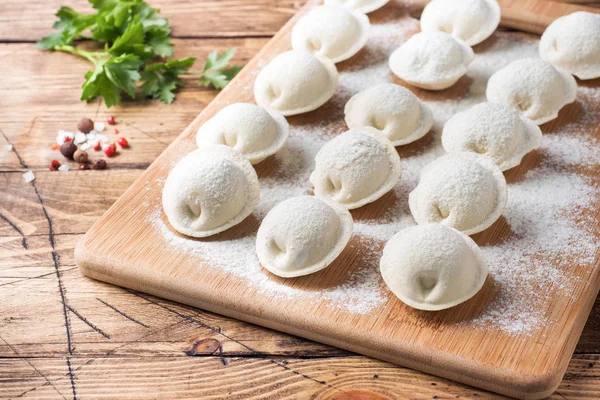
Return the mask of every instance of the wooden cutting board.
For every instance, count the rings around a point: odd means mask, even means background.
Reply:
[[[427,372],[518,398],[535,399],[547,396],[559,385],[600,286],[597,246],[585,263],[568,255],[561,259],[554,254],[534,254],[532,268],[548,263],[569,278],[558,287],[556,281],[544,279],[537,283],[528,271],[528,284],[522,287],[513,279],[514,296],[521,297],[520,306],[545,319],[531,329],[506,329],[494,322],[507,316],[490,314],[490,307],[497,302],[503,289],[502,280],[489,277],[482,291],[472,299],[452,309],[440,312],[422,312],[408,308],[391,295],[377,274],[377,263],[384,240],[355,233],[348,247],[331,267],[310,276],[284,280],[252,266],[256,261],[253,254],[244,253],[252,243],[262,215],[257,212],[235,227],[212,238],[202,240],[186,238],[172,231],[161,211],[161,191],[164,180],[174,164],[195,147],[195,133],[199,127],[225,105],[240,101],[252,101],[252,84],[259,69],[277,54],[288,49],[290,31],[297,18],[320,1],[310,1],[243,70],[240,74],[189,126],[87,233],[76,249],[76,261],[86,276],[155,295]],[[324,137],[311,134],[321,130],[333,135],[345,131],[342,108],[348,92],[340,94],[317,111],[288,119],[296,134],[292,147],[302,143],[310,148]],[[600,83],[596,80],[579,84],[587,89],[583,98],[563,109],[556,120],[543,126],[544,133],[553,135],[575,122],[578,135],[600,136],[596,121],[588,115],[600,115],[600,96],[589,98]],[[290,148],[256,166],[261,185],[270,190],[260,194],[266,202],[277,199],[278,189],[289,190],[287,179],[297,179],[290,170],[283,171],[286,161],[293,165],[304,153]],[[509,17],[502,22],[508,26],[525,25],[537,32],[554,17],[576,10],[575,6],[559,4],[557,9],[543,0],[524,3],[525,14],[516,12],[515,1],[501,1]],[[471,93],[477,93],[476,70],[447,91],[431,92],[410,88],[431,105],[435,114],[448,109],[448,102],[470,101]],[[407,14],[415,12],[399,3],[389,5],[370,15],[375,33],[397,26],[399,34],[408,36],[418,30],[418,23]],[[393,192],[374,203],[353,212],[355,221],[373,229],[389,220],[389,212],[400,209],[407,199]],[[352,86],[354,74],[360,69],[373,67],[373,80],[377,80],[383,71],[368,64],[377,53],[373,48],[382,44],[375,41],[355,57],[339,65],[341,86]],[[524,43],[535,46],[535,38],[516,32],[499,32],[475,49],[477,57]],[[474,238],[483,247],[501,244],[517,235],[504,218]],[[506,172],[507,182],[518,187],[529,171],[545,163],[543,150],[527,155],[519,167]],[[570,210],[575,221],[586,221],[592,242],[597,239],[599,202],[595,199],[584,207]],[[398,149],[401,157],[407,160],[418,157],[439,138],[439,120],[434,132],[413,144]],[[600,185],[600,166],[564,166],[566,170],[586,180],[590,187]],[[537,11],[535,23],[525,24],[532,9]],[[385,79],[404,84],[384,71]],[[487,316],[488,324],[481,324],[482,316]],[[539,292],[528,298],[527,290]]]

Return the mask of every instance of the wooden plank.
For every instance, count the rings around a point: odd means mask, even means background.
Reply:
[[[161,9],[161,15],[168,19],[173,29],[173,36],[190,38],[248,36],[273,36],[304,2],[297,0],[254,0],[250,2],[243,0],[201,0],[197,1],[177,0],[153,0],[149,2],[153,7]],[[51,0],[40,2],[26,3],[16,0],[5,0],[2,5],[3,10],[0,16],[0,41],[35,41],[52,32],[52,25],[56,19],[54,15],[61,5],[69,6],[80,12],[93,12],[87,0]]]

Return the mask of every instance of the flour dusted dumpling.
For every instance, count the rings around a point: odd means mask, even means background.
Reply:
[[[254,94],[257,104],[263,107],[274,109],[285,116],[300,114],[314,110],[322,105],[330,99],[336,91],[338,83],[338,74],[334,63],[330,60],[310,53],[306,51],[288,51],[278,55],[261,70],[256,79],[254,86]]]
[[[600,78],[600,15],[589,12],[576,12],[557,19],[550,24],[541,37],[539,51],[541,58],[551,63],[556,67],[563,69],[583,80]]]
[[[364,14],[352,11],[340,5],[327,5],[314,8],[299,20],[292,29],[292,46],[294,50],[305,51],[330,59],[335,63],[348,59],[357,53],[367,42],[370,23],[368,17]]]
[[[443,127],[442,138],[442,144],[447,153],[472,152],[487,156],[493,160],[503,171],[515,167],[520,163],[523,156],[539,146],[541,142],[542,133],[539,127],[529,120],[520,118],[517,112],[503,105],[484,102],[474,106],[467,110],[456,114],[449,119]]]
[[[404,145],[413,142],[422,137],[431,129],[433,122],[432,111],[411,92],[403,86],[387,83],[371,87],[353,96],[345,105],[345,120],[349,128],[356,129],[365,126],[372,127],[381,131],[387,136],[394,146]]]
[[[417,33],[391,54],[389,61],[389,66],[393,73],[405,81],[415,86],[432,90],[442,90],[454,85],[462,76],[466,74],[468,65],[473,61],[474,54],[471,48],[463,42],[454,38],[446,33],[434,31]]]
[[[432,311],[446,309],[457,305],[473,297],[484,285],[488,272],[488,267],[480,249],[474,241],[466,235],[452,228],[439,224],[426,224],[411,227],[398,232],[385,245],[380,263],[381,274],[388,287],[402,302],[416,309]]]
[[[432,162],[421,170],[419,185],[409,194],[409,207],[414,218],[418,224],[432,223],[436,222],[452,227],[469,235],[483,231],[493,224],[502,214],[507,200],[507,184],[502,172],[490,158],[469,152],[462,152],[441,157]]]
[[[347,8],[354,11],[364,13],[366,14],[376,10],[382,7],[390,1],[388,0],[325,0],[325,5],[342,5]]]
[[[252,213],[259,201],[260,191],[257,175],[249,161],[230,147],[222,145],[206,145],[186,155],[173,169],[166,180],[162,195],[163,208],[170,224],[179,232],[192,237],[207,237],[223,231],[239,223]]]
[[[349,241],[353,228],[353,220],[348,210],[335,203],[312,196],[300,196],[288,199],[275,206],[266,216],[262,222],[257,234],[256,247],[258,257],[262,265],[269,271],[281,277],[295,277],[312,273],[323,269],[333,262],[343,250]]]
[[[199,128],[196,139],[199,148],[208,144],[220,144],[230,146],[239,152],[253,164],[258,163],[282,148],[288,136],[289,128],[287,121],[282,115],[272,110],[267,110],[257,105],[246,103],[236,103],[225,107]]]
[[[339,135],[325,144],[315,157],[315,169],[309,178],[314,187],[314,192],[316,196],[334,201],[349,209],[355,209],[378,199],[394,187],[400,176],[400,159],[391,142],[378,130],[368,127],[364,127],[357,129],[352,129]]]
[[[420,21],[421,30],[425,32],[434,31],[441,31],[449,34],[458,39],[463,40],[468,46],[473,46],[485,40],[493,33],[500,23],[501,13],[500,7],[496,0],[433,0],[425,6]]]
[[[515,110],[522,116],[529,119],[539,125],[556,118],[560,109],[564,106],[575,101],[577,92],[577,85],[575,79],[567,72],[554,67],[548,62],[535,58],[527,58],[514,61],[496,72],[489,79],[486,91],[486,96],[489,102],[503,104]]]

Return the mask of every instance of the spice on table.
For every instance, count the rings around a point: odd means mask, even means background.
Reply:
[[[52,160],[50,163],[49,170],[52,171],[57,171],[61,164],[58,160]]]
[[[29,183],[34,181],[35,180],[35,176],[32,170],[25,172],[22,176],[26,183]]]
[[[78,169],[81,170],[90,170],[91,168],[90,164],[86,163],[81,163],[78,165]]]
[[[70,168],[69,167],[67,164],[65,164],[61,165],[58,169],[58,171],[62,172],[66,172],[69,171]]]
[[[71,137],[67,136],[65,137],[64,138],[64,142],[69,142],[73,139]]]
[[[83,133],[87,134],[88,133],[94,129],[94,123],[91,119],[87,118],[82,118],[79,122],[77,126],[78,130]]]
[[[79,163],[84,163],[88,161],[88,154],[86,151],[79,149],[77,149],[73,155],[74,162],[75,161]]]
[[[97,141],[95,145],[93,147],[94,150],[97,151],[101,150],[102,147],[100,141]]]
[[[109,157],[113,156],[116,152],[116,146],[113,142],[112,144],[108,145],[103,148],[105,155]]]
[[[116,129],[113,131],[115,132],[113,133],[118,135],[120,133],[118,129]]]
[[[60,149],[60,145],[56,143],[53,143],[51,147],[51,150],[56,150]]]
[[[115,117],[111,115],[107,119],[107,123],[110,125],[114,125],[115,123]]]
[[[72,160],[75,152],[76,152],[77,148],[77,147],[71,140],[67,140],[60,148],[60,150],[63,156],[67,158]]]
[[[92,163],[92,169],[97,170],[102,170],[107,168],[107,164],[105,160],[101,159],[97,160]]]
[[[118,139],[117,143],[123,148],[129,147],[128,146],[128,142],[126,138],[122,137]]]

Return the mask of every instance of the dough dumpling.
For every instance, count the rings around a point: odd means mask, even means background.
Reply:
[[[486,97],[489,102],[503,104],[517,111],[521,116],[529,119],[538,125],[545,123],[556,118],[560,109],[564,106],[575,101],[577,92],[577,85],[575,80],[568,72],[557,69],[547,62],[536,58],[526,58],[514,61],[496,72],[489,79],[486,91]]]
[[[500,22],[501,14],[500,7],[496,0],[433,0],[425,6],[420,21],[421,30],[425,32],[435,31],[439,31],[447,33],[458,39],[463,40],[468,46],[473,46],[483,41],[493,34]]]
[[[249,161],[230,147],[222,145],[207,145],[188,154],[172,169],[164,185],[162,196],[163,208],[170,224],[180,233],[194,237],[207,237],[223,231],[239,223],[252,213],[259,201],[260,191],[257,175]]]
[[[502,171],[515,167],[520,163],[523,156],[541,145],[542,133],[539,127],[529,120],[520,118],[517,112],[503,105],[484,102],[474,106],[467,110],[456,114],[449,119],[443,127],[442,138],[442,144],[447,153],[472,152],[487,156],[493,160]]]
[[[335,65],[331,60],[314,55],[306,51],[288,51],[278,55],[267,64],[259,73],[254,84],[254,94],[257,104],[265,108],[273,109],[285,116],[295,115],[313,111],[328,101],[335,93],[338,83],[338,74]]]
[[[557,19],[550,24],[541,37],[539,51],[541,58],[551,63],[556,67],[567,71],[582,80],[593,79],[600,77],[600,15],[589,12],[576,12]]]
[[[465,152],[442,156],[429,164],[421,171],[419,185],[409,194],[409,207],[414,218],[418,224],[439,223],[452,227],[468,235],[480,232],[488,228],[502,215],[507,199],[507,188],[506,181],[502,172],[490,158],[473,153]]]
[[[337,136],[325,144],[317,154],[315,160],[315,169],[309,178],[314,187],[314,192],[316,196],[337,202],[348,209],[355,209],[378,199],[394,187],[400,176],[400,158],[392,144],[379,130],[368,127],[350,130]]]
[[[402,86],[386,83],[369,88],[353,96],[345,105],[345,121],[350,129],[357,129],[364,126],[372,127],[381,131],[387,136],[394,146],[404,145],[413,142],[422,137],[431,129],[433,122],[432,111],[411,92]]]
[[[325,5],[342,5],[347,8],[354,11],[364,13],[366,14],[376,10],[382,7],[390,1],[388,0],[325,0]]]
[[[282,115],[272,110],[267,110],[257,105],[246,103],[236,103],[225,107],[217,113],[200,127],[196,136],[196,140],[199,147],[212,144],[220,144],[230,146],[239,152],[253,164],[258,163],[282,148],[288,136],[289,128],[287,121]]]
[[[361,50],[367,42],[370,23],[368,17],[364,14],[352,11],[340,5],[317,6],[301,18],[292,29],[292,46],[294,50],[307,51],[313,54],[327,58],[335,63],[347,60]]]
[[[445,89],[455,84],[461,77],[467,73],[467,68],[474,58],[474,54],[471,48],[463,42],[455,39],[446,33],[435,31],[431,32],[423,32],[415,34],[390,55],[389,64],[390,68],[396,76],[413,85],[424,89],[437,90]]]
[[[301,196],[288,199],[275,206],[266,216],[262,222],[257,234],[256,247],[258,257],[263,267],[274,274],[283,277],[294,277],[310,274],[325,268],[335,260],[347,245],[353,230],[353,220],[348,210],[338,204],[312,196]]]
[[[480,249],[474,241],[463,233],[441,224],[425,224],[404,229],[392,237],[385,245],[380,263],[381,274],[389,289],[403,302],[413,308],[432,311],[446,309],[457,305],[473,297],[484,285],[488,272],[488,267]]]

